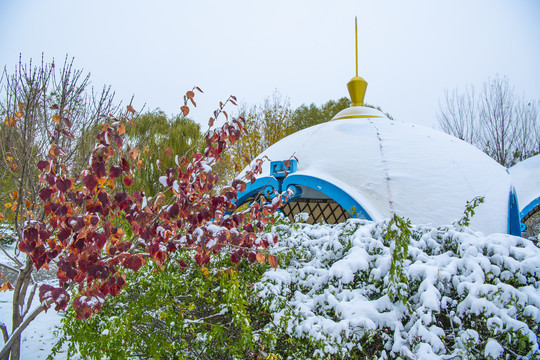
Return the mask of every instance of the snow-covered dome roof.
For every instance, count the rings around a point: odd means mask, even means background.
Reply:
[[[540,206],[540,155],[536,155],[525,160],[515,165],[509,169],[512,179],[516,189],[519,205],[520,215],[521,219],[534,212],[537,207]]]
[[[413,223],[439,225],[448,224],[461,217],[467,202],[478,196],[485,196],[485,203],[480,205],[472,221],[471,228],[488,233],[507,232],[509,192],[511,188],[511,179],[505,168],[475,147],[447,134],[426,127],[389,120],[381,111],[361,106],[353,106],[338,113],[331,121],[308,128],[286,137],[264,151],[260,156],[275,160],[298,159],[296,170],[283,180],[284,185],[300,185],[305,193],[307,188],[315,190],[335,200],[350,212],[352,203],[357,212],[372,220],[380,220],[391,217],[394,213],[411,219]],[[256,187],[271,182],[271,163],[263,164],[263,172]]]

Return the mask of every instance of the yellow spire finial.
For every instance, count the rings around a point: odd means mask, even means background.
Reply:
[[[350,96],[352,102],[352,106],[364,106],[364,99],[367,87],[367,82],[363,78],[358,76],[358,56],[357,21],[357,17],[355,17],[355,39],[356,61],[356,76],[349,81],[347,85]]]

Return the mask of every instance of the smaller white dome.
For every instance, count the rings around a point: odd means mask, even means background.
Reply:
[[[515,165],[509,169],[516,191],[518,199],[520,213],[521,219],[525,216],[537,206],[540,205],[540,155],[536,155],[525,160]]]

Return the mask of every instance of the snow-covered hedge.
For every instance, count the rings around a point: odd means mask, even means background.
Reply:
[[[272,326],[280,328],[294,338],[320,344],[313,357],[319,358],[436,359],[459,359],[540,358],[538,335],[540,318],[540,250],[530,240],[503,234],[484,235],[472,232],[458,225],[442,228],[412,226],[397,217],[391,222],[376,223],[353,219],[338,225],[280,225],[275,227],[281,241],[275,251],[287,257],[287,265],[276,270],[268,270],[258,284],[260,293],[274,314]]]
[[[110,358],[247,359],[251,358],[282,359],[539,359],[540,355],[538,339],[540,316],[540,250],[530,240],[501,234],[486,236],[466,230],[472,210],[456,225],[443,228],[411,225],[397,216],[392,221],[377,223],[353,219],[338,225],[291,224],[281,217],[273,228],[280,240],[271,250],[280,257],[280,267],[275,271],[266,264],[249,264],[246,259],[237,265],[232,264],[228,256],[216,256],[202,268],[191,260],[179,266],[179,259],[187,259],[189,254],[176,253],[165,265],[165,271],[158,271],[159,265],[148,262],[137,274],[127,273],[126,288],[122,294],[106,301],[101,312],[84,322],[77,320],[73,310],[63,319],[63,334],[56,350],[65,342],[70,355],[79,354],[86,358]]]

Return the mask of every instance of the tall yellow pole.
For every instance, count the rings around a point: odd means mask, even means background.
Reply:
[[[357,23],[357,16],[355,16],[355,41],[356,59],[356,76],[358,76],[358,40]]]
[[[356,45],[355,43],[356,55],[356,76],[351,79],[347,85],[348,90],[351,97],[352,106],[364,106],[364,99],[367,87],[367,82],[362,78],[358,76],[358,40],[357,21],[357,17],[355,17],[355,37]]]

